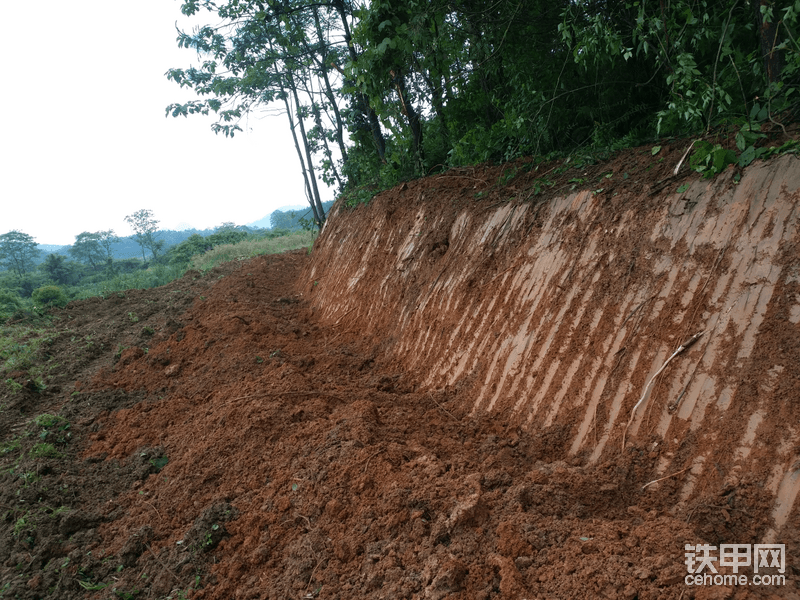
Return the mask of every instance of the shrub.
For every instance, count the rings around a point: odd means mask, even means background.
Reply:
[[[22,308],[22,305],[20,297],[12,291],[0,289],[0,323],[2,323],[9,319],[15,313]]]
[[[44,307],[55,306],[62,307],[66,305],[69,300],[63,290],[59,286],[51,285],[38,288],[32,294],[32,299],[36,305]]]

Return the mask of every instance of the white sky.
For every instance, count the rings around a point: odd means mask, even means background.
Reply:
[[[4,64],[0,97],[0,234],[16,229],[32,235],[39,244],[72,244],[77,233],[113,229],[121,237],[132,233],[123,217],[143,208],[152,210],[162,229],[209,228],[230,220],[240,225],[258,220],[280,207],[307,204],[299,164],[285,116],[251,116],[232,140],[209,130],[213,119],[195,115],[184,118],[164,117],[167,104],[191,99],[191,92],[166,79],[166,70],[198,63],[194,51],[177,48],[175,22],[186,24],[178,0],[76,0],[40,0],[36,2],[4,2],[0,12],[0,55]],[[207,13],[202,16],[202,23],[211,22]],[[329,190],[323,200],[333,198]]]

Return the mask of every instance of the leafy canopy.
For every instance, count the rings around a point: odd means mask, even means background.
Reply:
[[[134,229],[134,236],[142,251],[142,259],[146,261],[145,249],[149,249],[153,259],[157,259],[159,254],[165,242],[155,239],[155,234],[158,230],[158,225],[159,221],[155,219],[152,211],[148,209],[141,209],[130,215],[126,216],[125,221]]]
[[[0,236],[0,264],[8,270],[13,272],[20,278],[35,267],[35,262],[41,251],[39,249],[33,237],[20,231],[14,230]]]
[[[199,66],[170,70],[166,75],[180,85],[194,89],[202,99],[168,107],[168,115],[217,114],[214,130],[232,136],[248,111],[279,110],[288,116],[311,205],[317,205],[316,178],[340,185],[340,191],[364,198],[363,190],[372,190],[437,169],[489,160],[507,161],[522,155],[549,155],[585,151],[601,154],[666,135],[707,135],[715,128],[728,128],[737,133],[737,152],[727,153],[698,144],[695,165],[716,169],[734,161],[744,166],[763,153],[765,123],[778,130],[796,118],[800,100],[800,0],[781,1],[695,0],[598,2],[594,0],[499,0],[489,3],[472,0],[374,0],[360,5],[340,0],[231,0],[222,3],[188,0],[180,8],[186,16],[208,11],[216,22],[179,35],[177,45],[197,51]]]

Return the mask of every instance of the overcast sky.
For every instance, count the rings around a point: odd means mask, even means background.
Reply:
[[[16,229],[32,235],[39,244],[71,244],[80,232],[113,229],[121,236],[132,234],[123,217],[143,208],[152,210],[163,229],[209,228],[230,220],[240,225],[258,220],[281,206],[306,204],[300,168],[285,116],[251,116],[233,140],[210,131],[211,119],[196,115],[185,118],[164,117],[167,104],[192,98],[163,75],[170,67],[185,67],[197,62],[195,52],[177,48],[175,22],[182,19],[179,0],[76,0],[40,0],[36,2],[4,2],[0,12],[0,49],[4,63],[0,110],[2,121],[0,168],[0,234]],[[333,199],[330,190],[322,200]]]

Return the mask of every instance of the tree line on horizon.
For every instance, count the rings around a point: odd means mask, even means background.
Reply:
[[[781,131],[796,119],[800,99],[800,0],[673,0],[667,1],[519,0],[372,0],[360,3],[344,0],[182,0],[181,13],[214,22],[177,35],[178,46],[195,50],[200,65],[169,70],[166,77],[195,91],[201,99],[167,106],[167,115],[216,114],[213,131],[233,137],[248,112],[277,109],[287,119],[304,179],[307,197],[317,225],[326,217],[319,198],[319,179],[357,201],[400,181],[450,167],[529,156],[548,158],[582,150],[596,156],[665,136],[691,135],[706,138],[695,146],[696,159],[718,166],[737,161],[744,166],[759,155],[768,128]],[[735,136],[738,153],[707,141],[715,133]]]
[[[280,237],[309,227],[311,221],[303,211],[274,211],[270,216],[271,229],[254,228],[227,222],[211,230],[174,232],[158,229],[158,221],[151,210],[142,209],[124,218],[135,232],[128,238],[119,238],[113,230],[80,233],[75,238],[75,242],[45,256],[32,236],[15,229],[0,236],[0,323],[20,308],[20,300],[33,298],[39,305],[67,303],[68,297],[63,288],[79,289],[83,286],[94,285],[137,272],[157,271],[147,276],[147,287],[162,284],[182,274],[193,256],[207,252],[218,246],[252,240]],[[114,253],[114,247],[126,241],[137,244],[141,258],[118,258]]]

